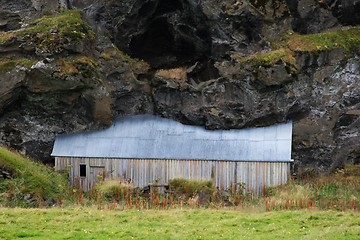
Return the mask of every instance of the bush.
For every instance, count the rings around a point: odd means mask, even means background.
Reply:
[[[217,190],[212,181],[210,180],[189,180],[182,178],[176,178],[169,181],[169,186],[172,191],[174,191],[175,196],[176,195],[185,195],[186,199],[187,199],[194,196],[199,193],[213,195]]]
[[[131,184],[129,183],[125,180],[120,178],[115,178],[117,179],[105,179],[107,180],[101,182],[96,185],[95,189],[100,195],[105,197],[108,200],[123,200],[127,195],[135,193],[134,192],[135,187]]]

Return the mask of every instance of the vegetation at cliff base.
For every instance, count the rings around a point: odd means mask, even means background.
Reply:
[[[7,206],[30,206],[24,202],[24,196],[28,194],[41,201],[40,199],[56,199],[67,190],[69,185],[67,177],[58,174],[41,164],[36,163],[33,161],[22,156],[3,147],[0,147],[0,173],[7,173],[5,178],[0,178],[0,204]],[[35,206],[39,206],[39,202],[35,202]]]

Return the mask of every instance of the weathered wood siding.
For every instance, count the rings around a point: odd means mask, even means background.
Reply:
[[[160,178],[159,183],[165,183],[174,178],[199,179],[211,179],[211,172],[214,171],[215,185],[221,188],[227,189],[232,184],[241,183],[245,183],[246,188],[259,195],[264,187],[273,186],[285,183],[290,172],[290,162],[271,162],[221,161],[199,160],[168,160],[146,159],[124,159],[102,158],[64,157],[55,157],[55,167],[57,171],[64,170],[69,170],[70,182],[75,185],[78,184],[85,190],[97,183],[101,177],[120,177],[130,179],[132,183],[136,186],[144,187],[156,179]],[[80,164],[86,164],[86,177],[80,177]]]

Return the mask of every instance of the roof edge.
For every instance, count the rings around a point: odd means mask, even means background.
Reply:
[[[213,161],[232,162],[294,162],[294,160],[293,159],[287,160],[229,160],[209,159],[176,159],[156,158],[128,158],[108,157],[98,157],[78,156],[62,156],[50,155],[54,157],[73,158],[84,158],[103,159],[120,159],[125,160],[129,159],[144,160],[170,160],[189,161]]]

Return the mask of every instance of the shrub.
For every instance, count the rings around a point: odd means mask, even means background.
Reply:
[[[169,186],[172,191],[174,191],[175,196],[176,195],[184,195],[187,199],[194,196],[199,193],[210,194],[208,195],[213,195],[217,190],[212,181],[210,180],[189,180],[182,178],[175,178],[169,181]]]
[[[119,178],[115,178],[117,179],[107,179],[103,181],[102,181],[96,185],[95,189],[99,194],[103,196],[108,200],[123,200],[127,195],[135,193],[134,192],[135,187],[127,181],[123,179]]]

